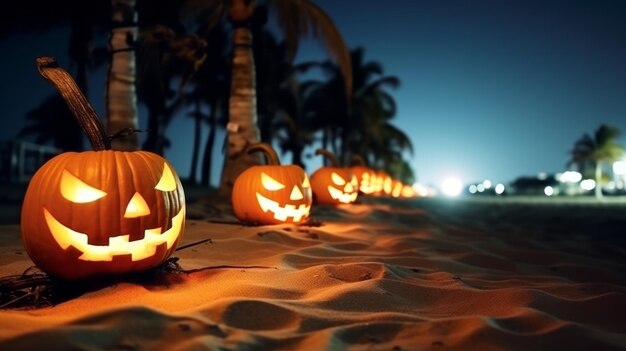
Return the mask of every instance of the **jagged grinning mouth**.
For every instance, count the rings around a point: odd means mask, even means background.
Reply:
[[[300,222],[304,218],[308,217],[310,209],[310,205],[300,204],[297,208],[293,205],[288,204],[282,207],[275,201],[269,199],[265,197],[258,193],[256,193],[258,202],[264,213],[269,211],[274,214],[274,218],[280,221],[285,221],[292,216],[294,223]]]
[[[351,203],[355,201],[357,197],[358,193],[354,192],[349,194],[342,192],[342,191],[331,186],[328,186],[328,191],[332,198],[342,203]]]
[[[131,261],[137,261],[151,257],[155,254],[158,246],[166,242],[167,249],[170,249],[178,237],[182,229],[185,212],[184,206],[172,219],[172,227],[161,234],[161,227],[144,230],[144,238],[139,240],[129,241],[129,235],[120,235],[109,238],[109,245],[93,245],[88,243],[88,235],[73,230],[63,225],[44,207],[44,216],[49,229],[52,235],[61,248],[66,249],[71,246],[79,250],[82,254],[79,259],[85,261],[113,261],[113,256],[120,255],[131,255]]]

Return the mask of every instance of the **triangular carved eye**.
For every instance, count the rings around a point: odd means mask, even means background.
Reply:
[[[261,173],[261,182],[264,188],[270,191],[274,191],[282,189],[285,187],[284,185],[274,179],[270,176],[265,173]]]
[[[162,191],[172,191],[176,189],[176,181],[172,171],[167,164],[168,163],[164,163],[164,167],[161,178],[155,187],[155,189]]]
[[[63,197],[68,200],[75,203],[86,203],[95,201],[105,196],[106,193],[85,183],[81,180],[66,170],[64,170],[61,179],[60,190]]]
[[[308,176],[305,175],[305,176],[304,180],[302,184],[302,188],[306,188],[310,187],[310,184]]]
[[[340,176],[336,173],[334,172],[331,173],[331,178],[334,184],[341,186],[345,185],[346,181]]]

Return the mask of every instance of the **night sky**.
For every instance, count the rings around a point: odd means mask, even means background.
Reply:
[[[391,92],[398,105],[398,114],[393,123],[405,130],[411,137],[416,152],[410,159],[419,181],[425,184],[439,184],[444,177],[454,175],[468,182],[489,179],[495,182],[510,182],[519,176],[563,171],[572,145],[584,133],[593,131],[602,123],[613,125],[626,133],[626,1],[492,1],[406,0],[402,1],[316,0],[318,4],[333,18],[350,48],[365,47],[365,59],[382,62],[385,74],[400,77],[401,88]],[[69,65],[66,53],[66,30],[0,39],[0,90],[4,107],[3,126],[0,131],[0,140],[10,139],[21,126],[23,115],[51,93],[53,88],[39,77],[34,66],[35,56],[56,55],[63,66]],[[175,120],[168,133],[175,145],[165,154],[183,176],[188,173],[191,152],[190,137],[176,138],[192,132],[191,118],[182,117]],[[91,97],[97,111],[103,116],[103,70],[99,70],[90,81]],[[321,46],[307,40],[296,60],[325,59]],[[318,164],[312,161],[307,170],[311,173]],[[621,142],[626,145],[626,137],[622,136]]]

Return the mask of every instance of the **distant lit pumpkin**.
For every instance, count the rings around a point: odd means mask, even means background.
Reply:
[[[28,254],[35,264],[51,275],[64,279],[72,280],[98,276],[116,275],[145,270],[155,267],[164,262],[174,251],[183,233],[185,222],[185,197],[181,183],[173,167],[162,157],[153,153],[140,151],[126,152],[109,150],[110,143],[97,116],[67,72],[58,67],[46,57],[40,64],[40,72],[57,87],[72,109],[96,151],[62,153],[45,163],[33,176],[26,191],[21,212],[21,227],[23,243]],[[68,101],[67,96],[74,97]]]
[[[358,181],[356,177],[352,172],[350,168],[344,167],[340,167],[337,160],[332,153],[324,149],[317,149],[315,155],[323,155],[331,161],[331,165],[321,167],[314,172],[311,176],[311,184],[314,197],[317,203],[324,204],[347,204],[352,203],[357,199],[358,193]]]
[[[355,164],[350,168],[352,172],[355,176],[359,185],[359,190],[362,194],[369,195],[374,193],[375,189],[375,171],[365,165],[363,160],[360,156],[354,155],[352,159]]]
[[[386,195],[390,195],[392,190],[392,179],[388,173],[383,170],[378,170],[376,173],[374,183],[374,194],[381,196]]]
[[[265,154],[268,164],[250,167],[240,174],[234,182],[232,194],[232,203],[235,216],[241,221],[263,224],[300,223],[308,219],[312,201],[311,187],[308,176],[302,168],[296,165],[281,165],[275,151],[267,143],[252,144],[248,149],[249,153],[260,151]]]
[[[401,197],[406,198],[412,198],[417,196],[417,194],[415,190],[412,186],[408,185],[404,184],[401,191]]]
[[[399,180],[395,179],[392,179],[391,182],[391,193],[390,191],[391,196],[395,198],[399,198],[401,195],[403,187],[403,183]]]

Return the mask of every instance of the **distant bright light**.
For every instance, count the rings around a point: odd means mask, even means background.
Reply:
[[[458,179],[453,177],[449,177],[444,180],[442,184],[442,190],[445,195],[451,197],[455,197],[460,195],[462,191],[463,187],[462,182]]]
[[[537,177],[539,180],[543,180],[547,179],[547,173],[543,172],[540,172],[537,176]]]
[[[613,163],[613,172],[618,175],[626,175],[626,161],[618,161]]]
[[[592,190],[596,187],[596,183],[595,180],[591,179],[585,179],[580,183],[580,187],[584,190],[588,190],[586,191]]]
[[[468,189],[471,194],[475,194],[477,192],[477,188],[476,185],[473,184],[469,186],[469,189]]]
[[[499,195],[500,195],[504,192],[505,188],[504,184],[503,184],[500,183],[495,186],[495,193]]]
[[[485,189],[490,189],[492,185],[492,182],[489,180],[484,180],[482,184],[483,185]]]
[[[549,186],[547,186],[544,188],[544,192],[546,196],[552,196],[554,194],[554,190],[553,187]]]
[[[485,186],[482,184],[478,184],[477,187],[478,192],[484,192],[485,190]]]
[[[574,171],[565,171],[559,178],[561,182],[570,183],[576,183],[581,181],[582,179],[582,174],[578,172]]]

